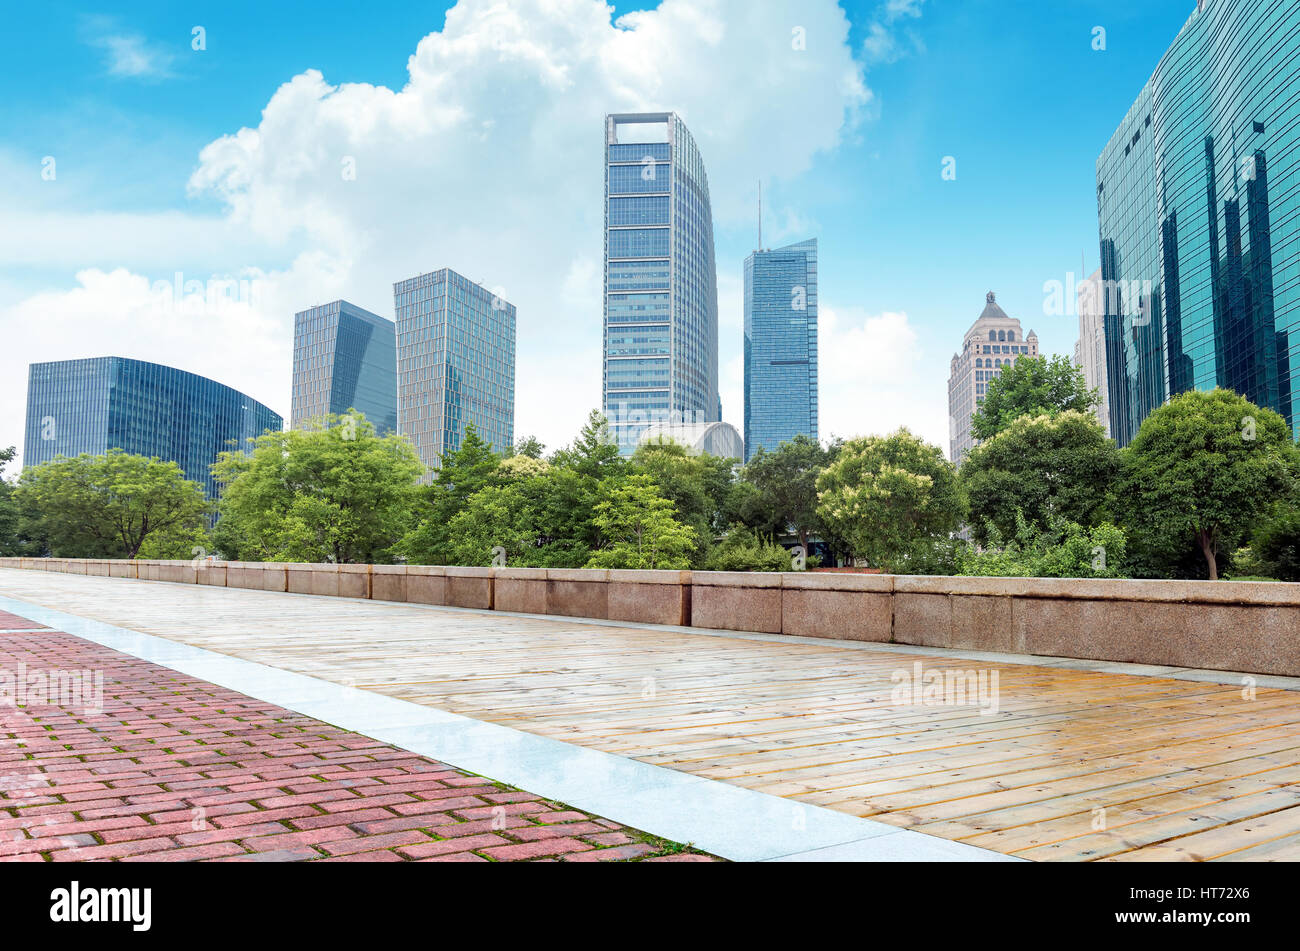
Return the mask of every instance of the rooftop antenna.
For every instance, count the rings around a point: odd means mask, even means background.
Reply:
[[[761,236],[762,216],[761,191],[761,177],[758,181],[758,250],[762,251],[762,240]]]

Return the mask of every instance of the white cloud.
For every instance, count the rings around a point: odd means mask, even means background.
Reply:
[[[863,52],[870,64],[887,64],[895,62],[912,52],[924,52],[924,43],[914,29],[900,25],[900,21],[921,18],[924,0],[886,0],[877,7],[872,20],[867,26],[867,35],[863,42]]]
[[[141,288],[173,271],[158,240],[138,262],[130,242],[146,220],[88,232],[66,219],[70,246],[43,239],[54,260],[80,271],[86,259],[115,263],[78,275],[78,287],[0,307],[0,328],[57,318],[63,337],[35,329],[0,358],[0,443],[20,442],[27,361],[114,352],[179,365],[235,386],[282,412],[288,409],[292,315],[298,309],[340,296],[392,318],[392,282],[447,265],[500,292],[518,308],[516,434],[535,433],[551,446],[570,440],[600,395],[601,120],[608,111],[675,109],[683,116],[704,154],[717,227],[752,221],[755,180],[792,180],[809,168],[815,153],[834,148],[871,98],[847,43],[848,22],[829,0],[751,3],[746,0],[666,0],[655,10],[628,14],[614,23],[601,0],[463,0],[447,14],[444,30],[423,37],[408,62],[409,82],[399,90],[364,84],[333,85],[314,68],[292,77],[271,94],[257,127],[235,130],[204,147],[189,184],[193,197],[219,199],[225,218],[167,222],[167,235],[205,234],[213,270],[260,274],[276,288],[230,328],[143,320]],[[724,396],[724,416],[739,422],[742,410],[737,389]],[[774,128],[772,116],[799,116],[798,129]],[[740,346],[724,329],[723,366]],[[724,289],[739,262],[718,260]],[[794,49],[791,30],[805,29],[806,49]],[[723,309],[723,328],[739,318]],[[177,261],[189,245],[175,241]]]
[[[819,308],[819,430],[823,439],[885,434],[903,426],[947,451],[946,366],[939,367],[941,355],[927,353],[905,312],[869,314],[858,308],[840,309],[822,302]]]
[[[83,17],[80,24],[81,38],[90,46],[104,53],[104,65],[109,75],[124,78],[151,79],[170,77],[174,55],[161,47],[151,43],[138,33],[121,30],[113,17],[96,15]]]

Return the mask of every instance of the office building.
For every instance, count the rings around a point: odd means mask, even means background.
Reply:
[[[1078,286],[1077,297],[1079,335],[1074,348],[1074,362],[1081,370],[1088,387],[1097,391],[1101,401],[1095,410],[1099,422],[1108,435],[1110,434],[1109,400],[1105,358],[1106,354],[1104,319],[1105,311],[1101,271],[1099,267],[1093,274]]]
[[[410,439],[424,465],[435,469],[444,453],[457,450],[467,426],[472,423],[480,436],[501,453],[514,444],[516,308],[489,289],[447,268],[394,283],[397,349],[397,411],[399,432]]]
[[[744,444],[747,460],[760,447],[770,452],[801,433],[818,438],[817,240],[813,239],[780,248],[755,251],[744,261]]]
[[[1227,388],[1282,414],[1296,429],[1293,398],[1300,383],[1300,200],[1300,4],[1275,0],[1203,0],[1188,18],[1096,162],[1096,181],[1104,304],[1107,379],[1111,433],[1122,446],[1132,441],[1143,419],[1172,396],[1191,389]]]
[[[26,468],[58,457],[105,453],[109,448],[178,463],[187,478],[201,484],[209,497],[217,497],[217,487],[209,472],[221,451],[250,448],[247,441],[268,431],[282,430],[283,418],[259,402],[223,384],[186,371],[142,361],[112,356],[40,363],[30,365],[23,464]]]
[[[394,323],[348,302],[339,300],[309,308],[295,315],[291,412],[291,427],[299,430],[330,415],[342,415],[352,410],[362,413],[380,435],[397,430],[396,367],[396,335]]]
[[[606,115],[605,120],[605,236],[603,392],[602,407],[622,453],[632,453],[641,432],[652,422],[713,422],[722,418],[718,386],[718,313],[713,229],[707,177],[699,150],[682,120],[674,112]]]
[[[961,351],[952,357],[948,384],[950,417],[950,459],[959,466],[976,443],[971,433],[971,419],[983,400],[988,385],[1004,368],[1012,365],[1022,357],[1038,356],[1038,337],[1031,329],[1027,337],[1022,334],[1020,321],[1007,315],[997,303],[994,292],[989,291],[984,309],[965,334]]]

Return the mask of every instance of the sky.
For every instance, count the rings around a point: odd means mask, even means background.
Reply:
[[[723,418],[743,429],[742,259],[757,246],[757,182],[762,181],[764,246],[819,239],[821,437],[857,437],[907,427],[947,450],[949,360],[992,289],[1004,310],[1038,333],[1042,353],[1072,353],[1078,319],[1051,306],[1045,285],[1085,276],[1098,266],[1095,160],[1194,6],[1193,0],[787,0],[664,0],[659,5],[573,0],[471,0],[360,5],[323,0],[308,4],[138,2],[114,7],[57,1],[9,6],[0,52],[0,446],[22,447],[28,363],[114,354],[177,366],[233,386],[289,418],[293,313],[340,297],[392,319],[392,282],[449,265],[517,305],[516,431],[556,448],[570,441],[601,395],[602,116],[607,112],[677,110],[695,135],[709,176],[717,254]]]

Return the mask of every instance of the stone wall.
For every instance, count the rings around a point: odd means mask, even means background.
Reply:
[[[0,566],[88,575],[438,605],[474,609],[964,649],[1300,676],[1300,584],[1273,583],[926,577],[804,572],[766,573],[348,565],[178,561],[0,558]]]

